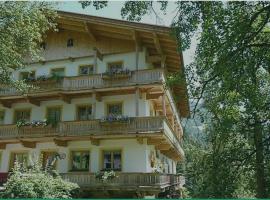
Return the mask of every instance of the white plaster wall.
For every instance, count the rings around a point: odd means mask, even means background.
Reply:
[[[93,97],[88,97],[86,98],[80,98],[72,99],[71,104],[68,104],[60,100],[56,100],[44,101],[41,102],[40,107],[29,103],[18,103],[12,104],[11,108],[0,108],[1,110],[5,110],[5,115],[4,124],[13,124],[14,111],[17,109],[31,109],[31,121],[36,120],[44,120],[46,117],[46,108],[52,106],[62,106],[62,121],[71,121],[76,119],[76,109],[77,105],[84,104],[93,104]],[[129,95],[125,95],[107,96],[102,97],[102,102],[96,102],[96,114],[95,118],[100,119],[106,115],[106,104],[112,102],[123,102],[123,115],[131,117],[136,117],[136,106],[135,97],[134,93]],[[142,98],[143,99],[139,99],[139,116],[150,116],[150,110],[149,101]]]
[[[102,169],[101,163],[102,155],[102,150],[111,150],[113,149],[122,151],[122,172],[150,172],[147,168],[148,159],[146,159],[147,149],[148,147],[145,142],[144,144],[140,144],[134,139],[123,139],[121,140],[102,140],[99,146],[92,145],[90,141],[72,141],[68,142],[68,147],[61,147],[57,146],[52,142],[41,143],[37,143],[36,148],[34,149],[24,147],[20,144],[7,144],[6,149],[2,151],[2,158],[0,168],[0,172],[6,172],[9,170],[10,160],[10,156],[12,152],[20,152],[24,151],[28,152],[30,160],[36,160],[39,156],[42,151],[50,150],[51,151],[53,150],[59,153],[66,153],[66,158],[58,161],[57,165],[57,169],[60,173],[64,173],[68,172],[71,168],[70,152],[74,150],[89,150],[90,154],[90,172],[96,172]]]
[[[35,63],[28,66],[22,69],[18,70],[13,73],[13,77],[18,80],[20,72],[25,71],[35,71],[36,75],[36,77],[44,75],[49,75],[51,70],[51,69],[58,68],[65,68],[65,76],[78,76],[79,70],[79,66],[84,65],[89,65],[87,64],[93,65],[94,63],[94,59],[93,55],[88,57],[82,58],[78,58],[73,61],[69,59],[60,60],[56,61],[49,61],[44,64],[39,63]],[[129,53],[125,53],[109,55],[104,56],[102,61],[98,59],[97,66],[97,73],[102,73],[106,71],[107,69],[107,65],[109,62],[113,62],[122,61],[123,63],[124,69],[135,70],[136,70],[135,64],[136,58],[136,54],[135,52],[131,52]],[[141,51],[140,53],[139,51],[139,69],[146,69],[151,68],[151,64],[145,62],[145,51]]]

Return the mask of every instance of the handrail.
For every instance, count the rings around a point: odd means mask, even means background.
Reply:
[[[162,83],[164,80],[164,73],[162,69],[146,69],[142,70],[136,71],[131,71],[131,75],[125,79],[118,79],[102,80],[102,74],[85,75],[65,77],[61,80],[57,81],[47,81],[33,82],[32,84],[39,87],[38,91],[35,89],[29,90],[28,93],[61,90],[61,91],[78,90],[97,88],[111,87],[122,86],[129,86],[139,84],[145,84],[158,83],[156,82]],[[2,87],[0,90],[0,96],[4,96],[21,95],[21,93],[14,88]]]
[[[114,122],[103,122],[98,119],[83,121],[65,121],[61,122],[55,127],[50,125],[43,127],[42,126],[38,127],[24,126],[19,128],[15,125],[0,125],[0,138],[4,139],[6,138],[31,137],[35,138],[36,137],[59,136],[80,136],[97,135],[120,134],[148,134],[159,133],[163,132],[169,139],[173,144],[179,147],[179,140],[177,136],[164,116],[156,116],[154,117],[130,117],[128,122],[119,123],[118,121]]]

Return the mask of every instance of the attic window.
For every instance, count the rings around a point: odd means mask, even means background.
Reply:
[[[73,47],[73,39],[71,38],[67,40],[67,47]]]
[[[44,50],[46,49],[46,44],[47,43],[43,42],[40,44],[40,48]]]

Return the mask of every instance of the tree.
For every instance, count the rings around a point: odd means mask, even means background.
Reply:
[[[40,50],[40,44],[44,37],[46,32],[50,29],[54,29],[55,25],[54,21],[56,17],[56,12],[52,10],[51,6],[47,3],[41,2],[17,2],[5,1],[0,3],[0,73],[0,82],[2,86],[5,85],[11,86],[21,90],[26,88],[28,86],[22,81],[14,81],[10,75],[13,70],[19,69],[27,65],[27,61],[30,61],[34,59],[38,59],[38,54]],[[25,59],[27,56],[27,60]]]
[[[185,70],[188,81],[191,97],[198,100],[194,108],[196,112],[198,102],[203,99],[204,106],[207,110],[208,123],[204,123],[210,128],[209,140],[211,145],[220,144],[217,148],[213,148],[212,170],[216,173],[220,163],[226,161],[220,157],[221,143],[227,138],[234,141],[234,137],[241,138],[235,143],[240,144],[243,139],[250,147],[247,152],[243,151],[247,145],[239,145],[240,156],[234,154],[234,162],[229,163],[231,168],[239,168],[247,170],[251,174],[255,168],[255,175],[256,197],[265,198],[270,196],[268,187],[270,174],[267,168],[270,162],[269,157],[270,103],[270,29],[269,25],[270,19],[270,2],[186,2],[180,1],[175,3],[177,14],[172,22],[173,32],[178,40],[179,50],[184,50],[190,47],[192,36],[199,33],[197,49],[194,62]],[[124,18],[137,21],[154,9],[152,1],[143,2],[137,1],[129,1],[124,3],[121,13]],[[207,180],[214,184],[212,189],[217,194],[222,189],[214,187],[216,183],[224,179],[224,174],[217,173],[216,180]],[[167,2],[159,1],[161,10],[166,10]],[[226,147],[233,153],[234,145],[232,144]],[[230,183],[226,182],[226,186],[231,187]]]
[[[71,198],[78,189],[79,188],[77,184],[73,183],[63,180],[57,172],[53,171],[42,170],[42,168],[38,161],[31,166],[26,168],[16,163],[14,168],[9,177],[7,181],[4,185],[4,190],[1,194],[1,198]]]

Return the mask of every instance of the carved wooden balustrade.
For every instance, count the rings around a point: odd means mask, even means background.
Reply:
[[[119,86],[130,86],[138,84],[147,84],[160,83],[164,81],[163,70],[159,69],[152,69],[150,70],[146,70],[132,71],[130,76],[125,79],[115,79],[105,80],[102,78],[102,74],[98,74],[85,76],[79,76],[65,77],[61,80],[55,81],[57,80],[38,81],[30,83],[38,89],[33,89],[28,91],[28,93],[41,92],[53,91],[58,90],[64,91],[77,90],[82,90],[96,88],[116,87]],[[0,96],[8,96],[21,95],[22,93],[13,88],[2,87],[0,89]]]
[[[69,173],[61,174],[63,178],[72,182],[77,183],[81,187],[88,187],[86,188],[92,187],[96,188],[109,187],[112,189],[114,187],[118,187],[122,188],[133,187],[137,188],[146,189],[150,187],[158,189],[167,187],[172,186],[183,186],[185,180],[183,176],[174,174],[168,174],[146,173],[124,173],[118,172],[120,173],[116,173],[116,177],[105,181],[96,178],[94,173]]]
[[[171,126],[168,122],[166,118],[162,116],[157,116],[155,117],[130,117],[128,121],[119,123],[118,121],[114,122],[104,122],[101,120],[73,121],[67,121],[59,122],[57,126],[51,126],[49,125],[44,127],[42,126],[35,127],[29,126],[23,126],[18,128],[16,125],[0,125],[0,138],[2,139],[32,138],[46,137],[63,136],[69,137],[84,136],[89,136],[93,135],[97,136],[106,135],[133,134],[146,136],[160,133],[161,135],[162,132],[166,135],[168,139],[177,149],[181,149],[180,142],[178,137],[178,133],[175,133]]]

